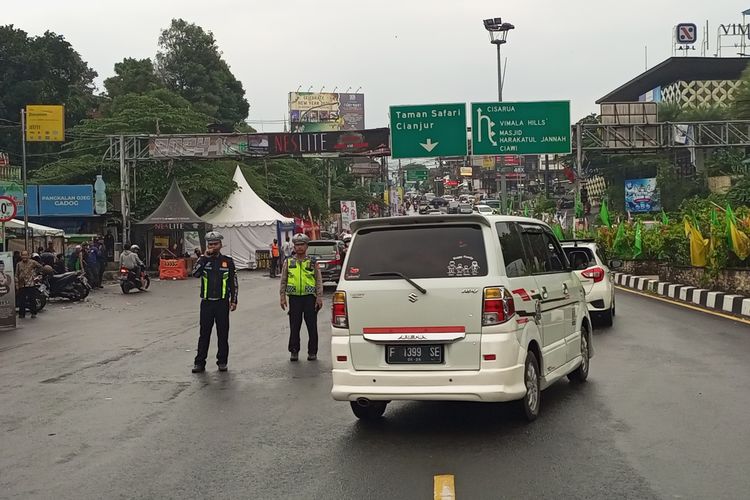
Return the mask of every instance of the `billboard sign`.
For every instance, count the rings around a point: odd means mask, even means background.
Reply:
[[[23,192],[23,187],[21,183],[11,182],[0,182],[0,196],[12,198],[16,204],[17,210],[16,217],[23,217],[25,214],[25,210]],[[29,215],[34,216],[39,215],[38,202],[38,190],[36,185],[27,185],[28,200],[29,208]]]
[[[571,152],[570,101],[538,101],[536,102],[506,102],[472,103],[471,107],[472,119],[472,137],[473,153],[478,155],[501,154],[523,155],[528,154],[567,154]]]
[[[357,220],[357,214],[356,201],[340,201],[340,206],[342,226],[343,229],[348,230],[350,229],[350,225],[352,221]]]
[[[308,133],[268,133],[268,144],[269,154],[273,156],[298,156],[317,155],[344,156],[390,156],[389,141],[389,128],[384,128],[364,130]]]
[[[470,177],[473,175],[473,168],[469,166],[463,166],[465,167],[460,167],[460,174],[461,176]]]
[[[625,206],[626,210],[632,213],[641,213],[656,212],[661,210],[660,195],[657,185],[656,178],[647,178],[643,179],[630,179],[625,181]]]
[[[16,312],[15,289],[15,284],[13,264],[13,256],[11,252],[0,252],[0,327],[16,327]]]
[[[44,216],[88,216],[93,215],[94,211],[93,186],[89,185],[39,185],[39,215]]]
[[[364,111],[364,94],[358,93],[291,92],[289,92],[289,113],[292,132],[324,132],[354,130],[361,130],[365,128]]]
[[[268,154],[268,136],[264,134],[206,134],[202,135],[160,137],[149,137],[149,157],[154,159],[171,158],[201,158],[206,159],[248,155],[255,156]]]
[[[27,105],[25,115],[26,141],[31,142],[61,142],[65,140],[64,106],[60,105]]]

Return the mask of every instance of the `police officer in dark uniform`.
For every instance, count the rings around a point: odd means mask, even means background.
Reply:
[[[218,341],[217,362],[219,371],[226,371],[227,367],[229,347],[228,341],[229,331],[229,313],[237,308],[238,285],[234,261],[231,257],[221,254],[223,236],[219,232],[211,231],[206,236],[207,250],[198,260],[193,271],[194,276],[201,279],[200,332],[197,351],[192,372],[197,373],[204,372],[213,325],[216,324]]]

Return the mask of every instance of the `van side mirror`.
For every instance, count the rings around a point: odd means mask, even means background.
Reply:
[[[609,268],[613,270],[615,270],[620,269],[623,265],[623,261],[618,259],[614,259],[609,261]]]

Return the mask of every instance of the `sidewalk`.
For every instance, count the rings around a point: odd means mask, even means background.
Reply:
[[[615,283],[620,286],[664,296],[675,300],[694,304],[705,308],[750,318],[750,298],[724,292],[712,291],[691,286],[660,281],[657,277],[645,276],[637,276],[614,272]]]

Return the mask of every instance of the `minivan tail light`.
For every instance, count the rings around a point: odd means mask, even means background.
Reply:
[[[592,279],[596,283],[600,282],[604,279],[605,273],[604,269],[600,267],[596,267],[585,270],[581,274],[588,279]]]
[[[348,316],[346,304],[346,293],[342,291],[336,291],[333,296],[332,311],[332,326],[340,328],[348,328]]]
[[[484,289],[483,299],[482,326],[490,326],[505,323],[515,315],[515,307],[514,300],[511,293],[507,289],[500,287],[488,287]]]

